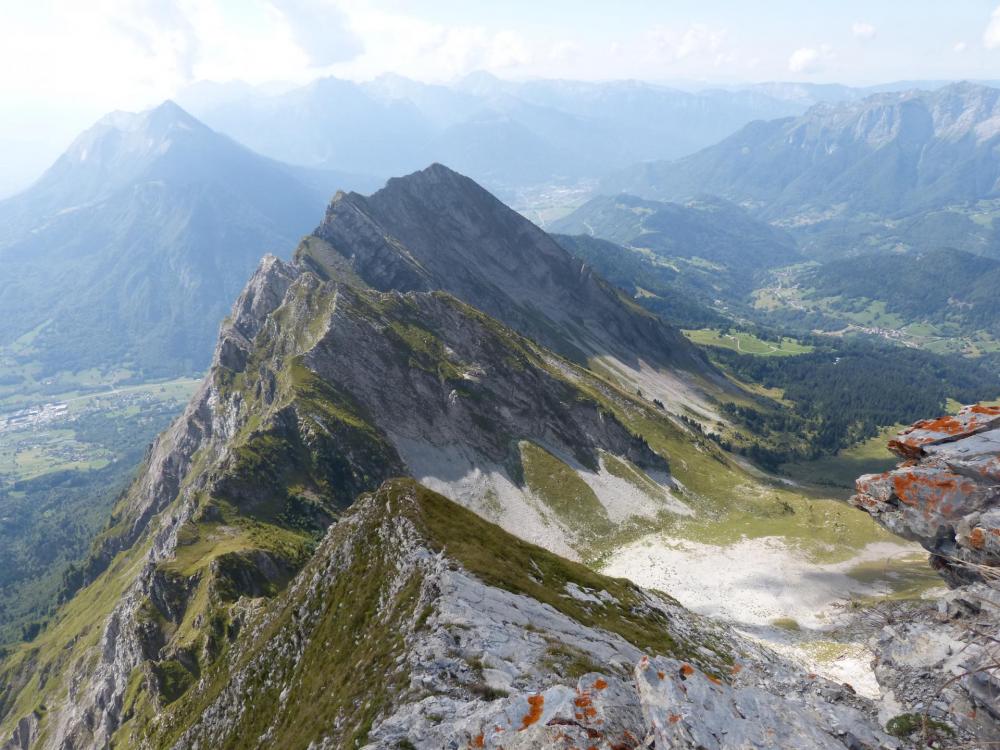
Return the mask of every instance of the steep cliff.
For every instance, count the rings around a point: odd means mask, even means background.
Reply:
[[[271,257],[263,262],[223,328],[212,371],[182,418],[156,442],[141,476],[119,504],[88,568],[94,582],[80,592],[37,640],[13,656],[5,668],[4,710],[29,714],[42,695],[50,713],[42,729],[45,746],[101,744],[111,739],[128,709],[129,694],[142,684],[166,701],[186,687],[217,654],[238,617],[231,608],[242,597],[270,596],[281,590],[308,558],[316,541],[356,496],[392,476],[416,474],[528,537],[538,536],[569,556],[635,515],[688,511],[676,497],[667,462],[627,429],[590,390],[598,381],[452,297],[439,293],[399,295],[331,281]],[[618,494],[589,486],[582,477],[633,488],[623,505]]]
[[[953,589],[933,607],[922,607],[885,627],[872,646],[878,657],[876,673],[896,711],[913,717],[914,731],[926,729],[926,721],[943,723],[967,738],[985,740],[1000,736],[1000,657],[996,645],[1000,640],[1000,407],[976,405],[965,407],[956,415],[921,421],[901,433],[889,446],[904,460],[895,471],[859,477],[853,503],[895,533],[919,542],[929,551],[931,563]]]

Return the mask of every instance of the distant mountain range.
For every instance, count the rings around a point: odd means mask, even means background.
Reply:
[[[1000,232],[993,222],[1000,213],[1000,89],[962,82],[935,90],[883,93],[857,101],[817,105],[801,116],[750,124],[718,144],[674,162],[652,161],[625,170],[603,182],[602,190],[611,193],[622,191],[657,199],[676,200],[702,193],[713,193],[747,206],[755,215],[786,227],[802,239],[804,251],[822,256],[891,248],[928,250],[948,246],[1000,258]]]
[[[754,121],[799,116],[815,104],[848,105],[877,93],[946,87],[947,81],[899,82],[861,88],[832,84],[777,82],[714,88],[685,89],[632,80],[589,82],[566,80],[509,81],[478,71],[450,84],[427,84],[390,73],[361,84],[334,78],[320,79],[300,88],[277,90],[273,87],[257,89],[238,82],[226,84],[200,83],[179,95],[181,103],[208,124],[265,155],[291,163],[375,174],[399,174],[416,170],[433,161],[446,163],[509,199],[516,188],[555,181],[599,178],[635,162],[676,159],[713,145]]]
[[[12,347],[18,360],[40,366],[39,376],[65,370],[118,367],[144,377],[199,371],[208,364],[216,328],[264,251],[286,249],[312,226],[335,187],[375,187],[373,179],[291,167],[260,156],[204,125],[170,101],[147,113],[112,113],[80,136],[67,151],[29,190],[0,203],[0,260],[5,270],[0,282],[1,347]]]
[[[199,87],[191,94],[191,110],[205,122],[259,152],[290,163],[378,174],[407,173],[434,161],[445,163],[496,190],[560,179],[596,177],[635,161],[679,157],[716,142],[750,121],[801,113],[809,101],[777,98],[755,90],[687,92],[637,81],[590,83],[571,81],[506,82],[484,73],[476,73],[450,86],[425,84],[390,74],[362,84],[327,77],[298,89],[274,95],[249,92],[242,86]]]

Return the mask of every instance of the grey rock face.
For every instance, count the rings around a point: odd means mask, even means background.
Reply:
[[[845,748],[897,748],[900,744],[872,724],[870,715],[852,706],[845,689],[826,684],[816,691],[801,684],[778,694],[769,684],[727,685],[682,662],[661,658],[645,659],[637,665],[635,678],[644,713],[655,747],[718,750],[729,748],[791,748],[833,750]]]
[[[340,286],[337,304],[324,335],[304,357],[310,368],[329,382],[336,382],[360,402],[381,428],[392,435],[444,445],[458,445],[481,458],[480,464],[506,464],[516,459],[515,439],[538,441],[593,467],[597,462],[596,447],[624,456],[646,469],[668,471],[667,463],[611,416],[600,411],[596,402],[583,400],[573,386],[527,357],[510,358],[510,341],[493,322],[446,296],[429,294],[372,294]],[[442,347],[443,361],[433,364],[461,371],[457,390],[453,381],[443,382],[440,374],[400,356],[400,341],[387,331],[399,320],[407,321],[432,335]],[[502,430],[483,430],[483,424],[502,426]],[[517,345],[532,348],[524,340]],[[373,303],[385,310],[372,309]]]
[[[37,714],[33,713],[19,721],[11,739],[2,746],[3,750],[30,750],[36,738],[39,724],[39,718]]]
[[[997,669],[984,669],[995,661],[995,645],[990,639],[1000,635],[1000,592],[997,588],[980,583],[962,586],[949,593],[933,607],[925,607],[911,613],[904,619],[885,627],[869,645],[877,657],[875,668],[876,676],[893,709],[882,713],[887,718],[903,712],[927,716],[952,728],[956,738],[975,746],[976,741],[995,739],[1000,731],[1000,676]]]
[[[57,704],[51,706],[47,718],[49,728],[42,746],[49,748],[105,747],[121,724],[124,695],[134,670],[157,650],[138,613],[146,598],[156,599],[164,584],[157,574],[157,563],[172,558],[177,547],[176,532],[195,512],[194,496],[205,486],[206,476],[188,477],[195,453],[225,455],[226,443],[241,421],[238,406],[221,394],[209,378],[199,389],[181,417],[155,441],[143,471],[116,512],[114,533],[109,533],[95,553],[95,568],[107,566],[116,553],[130,548],[146,535],[150,538],[149,552],[104,625],[94,661],[74,665],[68,678],[68,694]],[[285,295],[292,274],[288,266],[271,256],[264,260],[234,309],[234,317],[223,329],[216,355],[216,364],[227,358],[245,362],[252,338]],[[158,524],[151,522],[157,514],[163,514]]]
[[[654,365],[674,365],[707,374],[714,371],[680,333],[623,299],[618,292],[560,247],[551,237],[470,180],[437,163],[421,172],[389,181],[384,189],[367,198],[355,193],[337,195],[315,233],[349,263],[353,271],[368,284],[383,291],[446,291],[563,355],[581,362],[590,354],[611,353],[631,363],[642,357]]]

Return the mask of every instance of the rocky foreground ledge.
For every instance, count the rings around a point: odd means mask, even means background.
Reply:
[[[889,448],[903,459],[896,470],[858,478],[852,504],[870,513],[879,523],[900,536],[919,542],[930,554],[930,562],[952,590],[933,606],[924,607],[886,625],[871,647],[876,655],[876,674],[892,713],[908,715],[916,733],[938,734],[959,746],[979,747],[979,742],[995,743],[1000,736],[1000,407],[976,405],[965,407],[956,415],[918,422],[889,443]]]

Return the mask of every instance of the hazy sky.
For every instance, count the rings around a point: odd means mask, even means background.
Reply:
[[[425,80],[445,81],[480,68],[504,77],[628,78],[715,83],[775,80],[801,80],[858,84],[904,79],[1000,78],[1000,7],[997,0],[771,0],[507,0],[487,3],[467,0],[0,0],[0,194],[33,169],[39,148],[58,149],[106,110],[148,108],[196,79],[304,82],[325,74],[365,80],[387,71]]]

